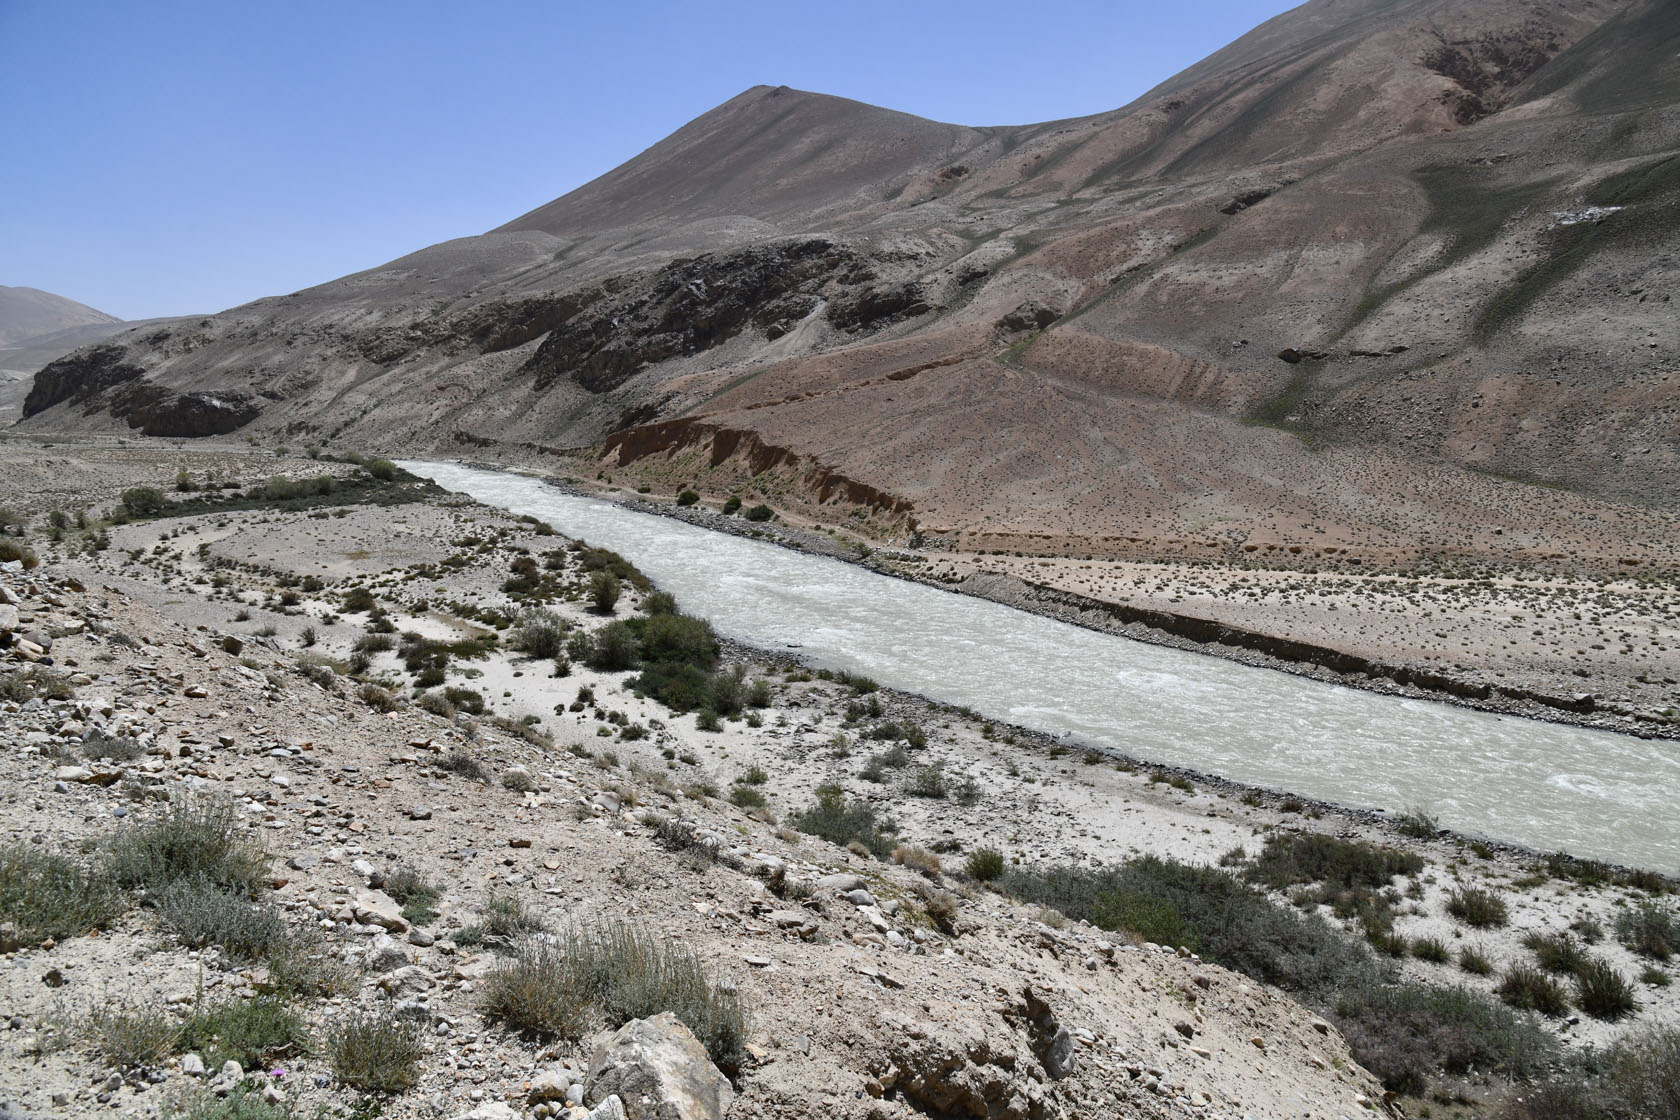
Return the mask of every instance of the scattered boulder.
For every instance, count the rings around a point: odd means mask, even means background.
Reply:
[[[629,1022],[596,1048],[590,1063],[586,1085],[586,1100],[598,1106],[615,1094],[621,1101],[626,1120],[721,1120],[734,1098],[733,1090],[690,1030],[671,1012]]]

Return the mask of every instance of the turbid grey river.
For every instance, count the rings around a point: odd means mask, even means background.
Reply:
[[[1081,743],[1109,747],[1141,760],[1179,766],[1350,806],[1399,810],[1423,807],[1460,831],[1670,872],[1680,871],[1680,748],[1676,744],[1481,713],[1444,704],[1385,696],[1101,634],[992,603],[877,574],[855,566],[562,492],[538,479],[441,463],[408,461],[402,467],[486,504],[544,519],[564,534],[618,551],[727,637],[767,650],[793,647],[815,666],[863,672],[887,685]]]

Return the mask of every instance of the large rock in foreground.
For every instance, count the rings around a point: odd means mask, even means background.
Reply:
[[[616,1093],[622,1102],[628,1120],[721,1120],[733,1099],[733,1090],[694,1035],[673,1013],[668,1012],[627,1023],[595,1050],[589,1066],[587,1098],[593,1105]]]

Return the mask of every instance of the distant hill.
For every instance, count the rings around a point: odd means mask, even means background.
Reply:
[[[32,288],[0,285],[0,426],[14,422],[19,415],[33,375],[44,366],[82,346],[103,340],[131,325],[122,320],[62,296]]]
[[[11,347],[25,340],[84,327],[121,327],[122,320],[65,297],[33,288],[0,285],[0,347]]]
[[[759,493],[821,521],[864,508],[914,518],[927,533],[1006,551],[1276,559],[1285,563],[1404,563],[1448,556],[1515,555],[1548,562],[1679,563],[1680,542],[1642,531],[1614,545],[1606,526],[1635,524],[1610,506],[1680,509],[1680,323],[1669,297],[1680,284],[1680,6],[1669,0],[1312,0],[1268,22],[1130,104],[1092,117],[1002,128],[944,124],[821,94],[760,85],[707,112],[620,167],[488,233],[423,249],[379,268],[212,316],[133,331],[50,364],[37,376],[24,410],[35,430],[111,427],[184,437],[243,429],[375,449],[515,460],[565,452],[602,476]]]

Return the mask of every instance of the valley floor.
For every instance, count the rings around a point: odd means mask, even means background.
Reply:
[[[46,447],[4,442],[0,471],[43,566],[0,576],[18,600],[18,630],[52,631],[55,668],[75,675],[74,699],[0,707],[0,786],[9,805],[6,842],[69,850],[157,813],[171,789],[225,792],[276,858],[273,896],[288,919],[315,928],[360,977],[307,1013],[320,1032],[344,1009],[406,1002],[428,1031],[419,1086],[387,1104],[384,1116],[454,1116],[498,1099],[535,1115],[528,1084],[555,1069],[582,1081],[587,1047],[524,1041],[479,1014],[480,990],[499,959],[473,940],[508,894],[553,928],[625,917],[686,943],[743,994],[755,1017],[733,1115],[910,1117],[1004,1083],[996,1115],[1347,1116],[1382,1098],[1335,1031],[1266,985],[1011,901],[959,872],[970,852],[991,847],[1013,868],[1162,856],[1244,872],[1281,836],[1328,835],[1402,851],[1423,861],[1380,894],[1390,927],[1380,944],[1409,978],[1490,991],[1504,971],[1533,961],[1536,936],[1570,942],[1635,983],[1637,1012],[1615,1022],[1572,1011],[1547,1022],[1569,1050],[1608,1043],[1639,1024],[1680,1024],[1669,968],[1624,946],[1615,933],[1663,885],[1470,842],[1426,827],[1066,748],[1018,729],[887,689],[863,693],[778,655],[730,648],[748,680],[766,681],[769,702],[713,729],[634,692],[629,676],[520,655],[502,644],[450,662],[443,686],[460,690],[454,716],[405,701],[415,675],[376,633],[479,643],[521,605],[505,588],[516,563],[566,546],[543,527],[434,491],[414,501],[252,505],[106,526],[102,549],[73,513],[110,507],[135,485],[170,490],[176,478],[358,477],[356,466],[235,449]],[[1243,572],[1223,591],[1208,570],[946,556],[921,560],[922,576],[965,579],[983,568],[1088,594],[1287,623],[1293,635],[1322,639],[1355,603],[1371,622],[1358,640],[1393,657],[1377,621],[1427,648],[1420,631],[1439,625],[1515,673],[1524,658],[1572,663],[1545,642],[1506,653],[1529,618],[1571,623],[1565,646],[1624,631],[1650,675],[1670,675],[1674,599],[1638,587],[1580,588],[1551,605],[1536,586],[1513,584],[1473,608],[1448,584],[1413,587]],[[10,952],[0,993],[14,1030],[0,1045],[0,1085],[19,1115],[164,1115],[199,1084],[169,1059],[159,1080],[115,1077],[75,1026],[122,1005],[183,1013],[199,995],[243,997],[265,986],[263,969],[169,943],[142,909],[99,936]],[[834,846],[786,826],[827,782],[898,825],[902,865]],[[1046,1079],[1018,1003],[1030,985],[1076,1035],[1082,1061],[1069,1079]],[[404,866],[440,888],[436,915],[417,936],[380,919],[379,883]],[[317,1049],[275,1082],[288,1102],[345,1111],[356,1101]],[[549,606],[578,632],[598,630],[575,560],[562,557]],[[1504,902],[1503,922],[1472,927],[1451,911],[1472,890]],[[660,846],[672,821],[713,839],[716,862]],[[102,759],[80,744],[91,725],[141,744],[128,759]],[[1278,893],[1364,937],[1359,913],[1304,897],[1307,884]],[[881,906],[862,907],[816,883],[833,873],[859,876]],[[1473,1111],[1484,1090],[1472,1081],[1439,1089],[1454,1110]],[[349,589],[365,588],[390,624],[345,607]],[[56,543],[40,530],[52,510],[73,515]],[[633,617],[642,595],[628,588],[614,616]],[[909,745],[886,726],[918,727],[926,744]],[[1578,656],[1597,670],[1615,660],[1608,649]],[[955,922],[930,917],[948,898]]]

